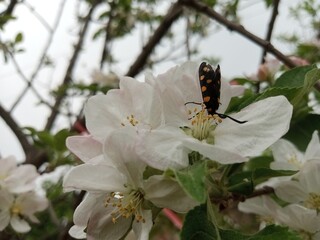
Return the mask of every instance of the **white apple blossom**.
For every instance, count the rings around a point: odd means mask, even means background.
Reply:
[[[146,165],[135,153],[134,148],[134,133],[121,131],[115,132],[106,139],[103,149],[103,156],[109,160],[96,162],[88,161],[84,164],[75,167],[66,175],[63,185],[65,190],[86,190],[88,194],[83,201],[77,208],[74,214],[74,221],[75,225],[71,228],[69,233],[74,237],[81,238],[86,237],[89,239],[119,239],[125,235],[132,225],[133,230],[138,239],[148,239],[150,230],[152,226],[152,209],[155,206],[159,208],[167,207],[179,212],[186,212],[197,204],[188,197],[176,182],[171,179],[161,175],[154,175],[144,180],[143,175]],[[113,164],[105,164],[110,160]],[[78,156],[80,151],[86,149],[78,149]],[[83,232],[86,228],[86,234]]]
[[[305,207],[298,204],[291,204],[277,210],[277,218],[280,224],[287,226],[292,229],[296,231],[301,235],[302,239],[319,240],[320,234],[320,216],[315,209],[310,209]]]
[[[5,158],[0,159],[0,189],[6,189],[12,193],[20,193],[29,191],[34,189],[36,185],[35,184],[36,179],[39,175],[35,166],[28,164],[17,165],[17,162],[14,156],[10,156]]]
[[[39,223],[38,219],[33,215],[37,212],[42,211],[47,208],[48,204],[46,197],[40,196],[32,191],[16,194],[11,193],[5,189],[1,189],[0,192],[0,231],[4,230],[10,223],[15,232],[24,233],[29,232],[31,228],[27,220],[28,220],[34,223]]]
[[[318,133],[318,131],[313,131],[312,138],[308,145],[305,153],[300,152],[292,143],[287,140],[283,139],[278,140],[276,143],[271,146],[271,148],[274,158],[274,162],[271,163],[270,166],[271,169],[280,170],[299,170],[307,161],[312,160],[318,159],[320,162],[320,143]]]
[[[289,203],[293,203],[300,204],[307,208],[312,209],[319,211],[320,209],[320,161],[314,160],[316,161],[307,161],[302,168],[292,179],[288,180],[280,181],[274,186],[276,195],[283,200]]]
[[[110,135],[112,131],[126,127],[133,128],[136,130],[141,129],[146,129],[150,130],[162,125],[162,111],[161,100],[152,87],[148,83],[139,82],[132,78],[126,77],[122,77],[120,80],[120,89],[110,89],[106,95],[97,95],[90,98],[85,107],[86,126],[93,138],[101,142]]]
[[[228,164],[246,161],[248,156],[254,156],[259,154],[276,141],[287,132],[292,114],[292,106],[285,97],[281,96],[271,97],[254,103],[243,109],[239,113],[230,114],[230,116],[236,119],[247,122],[242,125],[230,119],[221,119],[217,116],[208,115],[204,108],[195,104],[184,104],[190,102],[202,103],[202,98],[199,81],[197,75],[198,64],[192,62],[188,62],[180,66],[176,67],[161,75],[155,77],[149,74],[145,80],[158,91],[162,101],[165,123],[161,128],[157,128],[152,131],[145,130],[143,135],[140,131],[141,138],[137,143],[137,149],[142,157],[150,166],[163,170],[167,168],[183,168],[188,166],[187,154],[195,150],[204,156],[223,164]],[[241,92],[240,90],[222,82],[221,91],[220,106],[217,112],[223,113],[228,106],[231,98]]]

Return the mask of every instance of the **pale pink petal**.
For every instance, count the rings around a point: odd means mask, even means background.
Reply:
[[[98,156],[98,155],[102,155],[102,144],[96,140],[93,139],[92,136],[71,136],[73,137],[68,137],[66,140],[66,145],[70,151],[74,153],[78,158],[85,162],[86,162]]]

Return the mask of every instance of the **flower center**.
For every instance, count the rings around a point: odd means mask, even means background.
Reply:
[[[14,203],[11,208],[10,210],[12,215],[20,215],[22,211],[22,210],[21,206],[15,203]]]
[[[132,188],[132,190],[126,193],[116,192],[111,192],[107,197],[105,201],[105,207],[112,206],[114,209],[111,214],[113,223],[116,223],[118,218],[122,217],[127,218],[134,216],[135,220],[138,222],[146,222],[141,213],[141,210],[142,204],[144,200],[144,195],[142,191],[143,190],[133,190]]]
[[[133,114],[129,115],[131,116],[127,116],[125,121],[123,122],[121,122],[122,127],[123,126],[126,126],[128,124],[133,126],[137,126],[135,125],[139,124],[139,121],[135,118]]]
[[[314,209],[319,210],[320,208],[320,195],[316,193],[309,193],[308,199],[304,202],[305,207],[309,208],[310,209]]]
[[[303,166],[302,165],[298,158],[297,159],[297,155],[294,153],[293,153],[289,155],[287,161],[289,163],[295,166],[299,169]]]
[[[214,143],[214,138],[213,134],[212,134],[217,125],[222,122],[222,119],[217,115],[213,115],[207,114],[206,108],[202,108],[199,112],[195,109],[194,111],[189,111],[189,114],[191,122],[191,126],[190,131],[186,132],[186,133],[191,135],[195,138],[201,141],[206,140],[208,144],[209,143]]]

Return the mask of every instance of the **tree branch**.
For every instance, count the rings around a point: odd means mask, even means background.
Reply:
[[[2,15],[12,15],[12,13],[15,7],[18,2],[18,0],[11,0],[7,8],[7,9],[0,13],[0,17]]]
[[[168,31],[173,23],[179,18],[183,11],[182,12],[182,7],[179,3],[179,2],[174,3],[168,11],[168,12],[154,33],[149,39],[147,43],[143,48],[140,54],[135,61],[131,66],[125,76],[129,76],[133,77],[137,75],[142,69],[150,55],[153,51],[155,47],[165,35]]]
[[[267,34],[265,39],[267,42],[271,42],[271,39],[275,23],[275,21],[278,15],[278,12],[280,0],[274,0],[274,5],[271,17],[269,22]],[[265,61],[265,57],[267,53],[267,50],[265,49],[264,48],[262,56],[261,63],[264,63]]]
[[[1,117],[4,121],[10,128],[17,138],[20,143],[23,150],[26,156],[30,155],[30,151],[33,147],[32,146],[25,135],[21,130],[21,129],[16,122],[12,117],[10,113],[7,111],[0,105],[0,115]]]
[[[196,10],[202,13],[215,20],[221,24],[227,27],[229,30],[234,31],[238,33],[247,38],[258,45],[264,48],[267,52],[272,54],[286,65],[291,68],[296,67],[296,66],[291,60],[278,50],[269,42],[262,39],[248,31],[241,25],[231,22],[208,6],[201,2],[196,0],[179,0],[180,3],[188,7]]]

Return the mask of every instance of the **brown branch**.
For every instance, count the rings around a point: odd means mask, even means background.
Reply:
[[[125,76],[129,76],[133,77],[137,75],[143,68],[146,63],[148,58],[155,48],[155,47],[165,35],[168,31],[173,23],[179,18],[183,11],[182,12],[182,7],[178,2],[174,3],[168,11],[168,12],[154,33],[149,39],[147,43],[143,48],[140,54],[135,61],[131,66]]]
[[[11,114],[7,111],[0,105],[0,115],[1,117],[4,121],[10,128],[17,138],[20,143],[23,150],[26,156],[28,156],[32,147],[24,133],[21,130],[21,129],[14,119],[12,118]]]
[[[110,10],[109,19],[106,25],[105,32],[106,30],[102,54],[100,62],[100,70],[104,69],[103,68],[103,66],[108,55],[110,54],[109,49],[109,43],[112,38],[112,24],[115,17],[114,13],[113,15],[114,10],[117,5],[116,5],[115,1],[113,1],[109,3],[110,7]]]
[[[99,3],[99,2],[95,1],[91,7],[87,15],[84,19],[84,24],[79,34],[79,38],[74,50],[73,54],[70,60],[69,65],[66,71],[65,76],[61,85],[60,86],[61,91],[57,96],[51,113],[49,117],[48,118],[45,128],[46,130],[50,130],[53,126],[55,120],[59,113],[59,110],[60,106],[66,95],[67,88],[66,88],[72,81],[72,75],[81,50],[84,42],[84,39],[88,29],[89,23],[91,19],[93,13]]]
[[[274,47],[271,43],[262,39],[250,32],[246,30],[243,26],[230,21],[203,3],[199,1],[195,0],[179,0],[180,3],[188,7],[198,11],[202,13],[215,20],[221,24],[227,27],[229,30],[234,31],[238,33],[247,38],[258,45],[264,48],[267,52],[272,54],[286,65],[291,68],[296,67],[296,65],[286,56],[281,52]]]
[[[267,34],[265,39],[267,42],[271,42],[271,39],[275,23],[277,17],[279,12],[278,12],[280,0],[274,0],[274,5],[271,17],[269,22]],[[262,56],[261,63],[264,63],[265,61],[265,57],[267,53],[267,50],[264,48]]]
[[[12,15],[12,13],[15,7],[18,2],[17,0],[11,0],[7,8],[7,9],[0,13],[0,17],[2,15]]]

